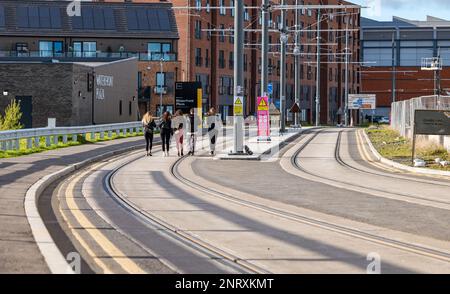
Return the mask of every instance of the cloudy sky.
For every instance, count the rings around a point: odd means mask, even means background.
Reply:
[[[370,8],[363,9],[363,16],[380,20],[391,20],[393,15],[416,20],[425,20],[427,14],[429,15],[450,20],[450,0],[348,0],[351,2],[365,6],[370,6]]]

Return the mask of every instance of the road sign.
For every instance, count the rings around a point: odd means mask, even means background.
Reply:
[[[201,82],[177,82],[175,85],[175,110],[181,110],[185,113],[189,113],[191,108],[202,108],[202,86]]]
[[[243,116],[243,97],[241,96],[235,96],[234,99],[234,115],[237,116]]]
[[[415,110],[414,122],[414,126],[415,134],[430,135],[450,135],[450,111],[428,110]]]
[[[270,139],[270,123],[269,104],[268,97],[258,97],[257,100],[257,125],[258,141],[269,141]]]
[[[376,95],[374,94],[350,94],[348,97],[348,108],[351,109],[376,109]]]
[[[268,94],[272,95],[273,93],[273,84],[272,83],[268,83],[267,87],[268,93]]]
[[[290,110],[291,113],[298,113],[300,112],[300,108],[297,103],[294,103]]]

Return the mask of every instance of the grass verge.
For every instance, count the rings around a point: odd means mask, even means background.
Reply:
[[[58,144],[53,144],[47,147],[45,137],[40,137],[40,147],[35,147],[31,149],[27,148],[27,139],[23,139],[19,140],[20,149],[16,150],[0,151],[0,158],[6,158],[17,157],[30,154],[43,152],[56,149],[64,148],[86,144],[94,144],[100,142],[133,137],[139,136],[143,136],[143,132],[137,133],[128,133],[127,136],[120,135],[118,136],[114,132],[111,138],[107,137],[107,132],[105,132],[104,138],[100,140],[100,133],[95,134],[95,138],[91,138],[91,134],[86,134],[86,138],[78,134],[77,142],[73,141],[69,135],[67,143],[63,143],[62,136],[58,136]],[[55,137],[51,136],[51,142],[54,142],[54,138]]]
[[[396,162],[410,166],[412,166],[411,158],[412,154],[412,141],[403,137],[395,130],[387,126],[383,125],[381,126],[372,126],[365,129],[366,132],[373,145],[380,154],[382,156]],[[428,168],[450,171],[450,166],[443,167],[435,162],[436,157],[442,160],[450,161],[450,154],[446,149],[433,142],[422,139],[418,136],[416,143],[416,157],[425,160]]]

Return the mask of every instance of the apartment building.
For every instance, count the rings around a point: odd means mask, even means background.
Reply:
[[[377,114],[388,116],[390,111],[391,103],[395,101],[405,100],[421,96],[433,95],[440,90],[440,94],[447,95],[450,91],[450,21],[429,16],[423,21],[418,21],[395,17],[390,21],[379,21],[362,18],[362,58],[364,65],[362,78],[363,84],[363,92],[377,94]],[[435,82],[435,72],[422,70],[422,58],[440,57],[442,62],[442,69],[439,73],[440,77],[440,84]]]
[[[135,81],[140,115],[149,109],[154,113],[161,110],[160,101],[162,96],[162,108],[173,111],[175,84],[181,73],[181,64],[178,60],[178,35],[175,17],[170,3],[107,3],[81,2],[81,16],[69,16],[66,12],[68,1],[0,1],[0,61],[37,61],[50,60],[62,62],[105,62],[134,57],[138,60],[138,69],[133,73]]]
[[[203,110],[215,105],[223,116],[232,115],[233,94],[233,46],[234,8],[234,0],[173,0],[169,1],[147,0],[131,0],[135,2],[173,2],[180,38],[178,54],[181,62],[181,80],[186,81],[201,81],[203,86]],[[359,66],[359,35],[360,11],[356,9],[327,9],[322,9],[320,25],[321,57],[320,78],[321,123],[335,123],[341,120],[345,89],[345,71],[344,56],[346,31],[349,38],[349,93],[357,93],[360,89]],[[302,120],[312,122],[315,114],[316,80],[317,72],[316,68],[317,10],[307,9],[299,9],[299,19],[301,60],[300,73],[301,85],[300,89]],[[261,31],[261,0],[243,0],[245,5],[244,19],[245,35],[244,72],[244,82],[246,106],[246,114],[255,114],[256,98],[260,94],[261,66]],[[273,84],[273,103],[279,105],[280,51],[279,26],[282,12],[273,7],[269,14],[270,33],[269,82]],[[293,49],[295,25],[295,10],[288,10],[286,21],[290,37],[288,42],[286,99],[288,109],[294,104],[294,62]],[[352,4],[341,0],[311,0],[309,1],[298,1],[298,4],[312,5],[323,4]],[[287,0],[285,4],[294,5],[296,0]],[[114,2],[123,2],[123,0],[108,0]],[[288,113],[287,118],[292,120],[292,115]]]

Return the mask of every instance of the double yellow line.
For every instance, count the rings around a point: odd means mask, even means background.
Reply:
[[[146,272],[137,264],[133,261],[107,238],[81,211],[75,200],[75,187],[77,183],[94,169],[99,167],[102,165],[97,165],[69,179],[69,183],[65,194],[61,194],[63,185],[61,185],[58,191],[58,195],[65,195],[65,199],[69,210],[78,223],[107,255],[113,260],[126,272],[132,274],[145,274]],[[67,212],[60,207],[61,214],[64,220],[67,224],[73,236],[86,251],[92,259],[103,271],[103,273],[115,273],[101,260],[105,256],[100,257],[94,252],[93,247],[86,242],[79,233],[77,228],[70,225],[70,224]]]

